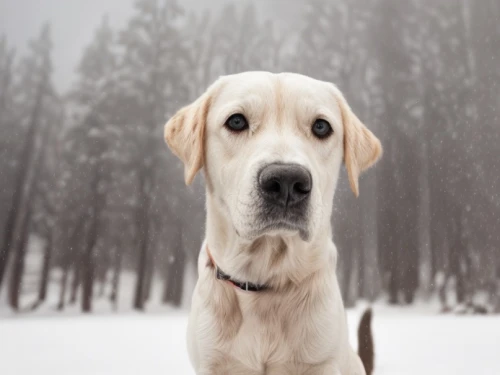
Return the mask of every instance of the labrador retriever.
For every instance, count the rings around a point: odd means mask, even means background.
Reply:
[[[380,142],[354,114],[341,93],[333,84],[290,73],[247,72],[219,78],[196,102],[179,110],[165,125],[165,139],[171,150],[185,165],[185,182],[190,185],[198,171],[203,169],[206,187],[206,235],[198,260],[199,277],[193,296],[187,336],[189,356],[196,373],[201,375],[288,375],[292,374],[323,375],[363,375],[372,371],[373,357],[369,310],[363,317],[359,333],[362,343],[369,342],[358,356],[349,345],[345,313],[336,276],[337,251],[332,239],[331,217],[334,193],[341,165],[344,161],[353,193],[358,196],[358,175],[377,161],[383,151]]]

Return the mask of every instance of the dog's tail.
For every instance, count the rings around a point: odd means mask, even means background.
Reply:
[[[365,371],[367,375],[371,375],[373,371],[374,367],[374,346],[372,332],[371,328],[372,312],[371,308],[368,308],[363,314],[359,325],[358,332],[358,354],[363,364]]]

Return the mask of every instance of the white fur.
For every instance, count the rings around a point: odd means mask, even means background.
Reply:
[[[351,142],[350,149],[367,149],[360,155],[350,155],[346,158],[357,165],[348,166],[357,189],[357,174],[375,161],[379,154],[366,154],[381,145],[363,125],[345,118],[350,111],[338,90],[331,84],[295,74],[273,74],[262,72],[249,72],[221,78],[196,102],[180,111],[166,126],[166,139],[172,149],[186,163],[186,181],[190,181],[198,169],[204,168],[207,185],[207,204],[206,239],[199,256],[199,279],[194,292],[187,336],[190,358],[197,374],[211,375],[232,374],[266,375],[289,374],[323,374],[364,375],[365,371],[358,357],[348,344],[346,319],[335,271],[337,252],[333,242],[330,221],[334,193],[342,161],[345,157],[344,143]],[[275,162],[301,164],[310,171],[313,183],[308,214],[308,238],[304,241],[295,230],[279,230],[261,232],[262,226],[258,219],[256,201],[256,173],[262,165]],[[246,292],[216,278],[207,256],[207,246],[219,267],[236,279],[269,285],[272,289],[262,292]],[[232,133],[223,126],[228,117],[236,113],[245,114],[251,129],[241,133]],[[318,117],[328,121],[335,133],[325,141],[315,138],[311,132],[311,126]],[[346,130],[359,137],[345,140]]]

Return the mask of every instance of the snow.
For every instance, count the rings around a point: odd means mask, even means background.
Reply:
[[[129,375],[146,374],[150,375],[183,374],[192,374],[185,348],[185,332],[187,320],[186,314],[171,314],[167,316],[144,314],[125,314],[127,315],[107,316],[94,315],[71,317],[13,318],[0,321],[1,352],[0,371],[1,375]]]
[[[131,313],[115,315],[109,314],[66,316],[32,316],[28,315],[4,317],[0,322],[0,374],[5,375],[127,375],[146,374],[150,375],[183,374],[193,374],[190,366],[185,347],[185,335],[187,320],[187,312],[171,312],[148,314]],[[462,375],[491,375],[500,374],[500,360],[498,346],[500,335],[500,318],[496,316],[473,316],[441,315],[415,308],[391,308],[377,305],[374,309],[374,330],[376,349],[376,375],[441,375],[445,374]],[[355,345],[355,335],[361,309],[348,311],[351,341]]]

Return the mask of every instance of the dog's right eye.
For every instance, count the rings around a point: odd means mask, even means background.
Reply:
[[[248,123],[245,117],[241,114],[235,114],[231,116],[228,119],[225,123],[226,128],[227,128],[232,131],[236,132],[240,132],[248,128]]]
[[[321,119],[317,119],[314,123],[312,127],[312,131],[315,136],[320,139],[323,139],[329,137],[333,132],[333,130],[330,124],[325,120]]]

